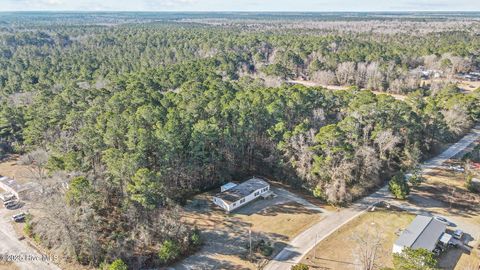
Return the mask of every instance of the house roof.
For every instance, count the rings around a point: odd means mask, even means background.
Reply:
[[[402,233],[395,243],[395,244],[399,246],[410,247],[414,249],[424,248],[431,251],[435,248],[436,244],[441,236],[446,230],[446,225],[439,221],[431,217],[424,216],[418,215],[406,229]]]
[[[237,201],[255,192],[255,191],[263,188],[269,186],[267,182],[258,178],[253,178],[246,181],[226,191],[216,194],[215,197],[219,198],[226,202],[232,203]]]

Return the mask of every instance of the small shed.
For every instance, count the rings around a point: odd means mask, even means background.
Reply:
[[[448,244],[451,242],[452,236],[452,235],[447,233],[443,233],[439,241],[440,244],[445,247],[449,245]]]

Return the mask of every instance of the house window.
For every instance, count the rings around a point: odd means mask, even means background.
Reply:
[[[235,207],[236,205],[236,203],[233,203],[232,207]]]
[[[259,195],[260,192],[255,192],[254,197],[255,195],[255,197]]]
[[[240,201],[240,205],[241,204],[245,202],[245,199],[241,199]]]

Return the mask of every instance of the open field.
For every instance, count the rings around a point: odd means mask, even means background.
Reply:
[[[224,269],[254,269],[267,262],[261,258],[252,264],[244,258],[248,253],[249,230],[252,230],[252,242],[263,240],[273,245],[273,255],[279,251],[295,236],[323,218],[322,210],[294,194],[279,188],[271,188],[278,196],[268,200],[257,200],[229,214],[225,212],[211,203],[211,198],[214,193],[201,194],[195,197],[187,206],[183,215],[185,221],[198,227],[201,231],[205,244],[200,251],[185,260],[174,268],[179,269],[204,269],[208,266]]]
[[[400,229],[406,228],[413,219],[415,215],[395,209],[378,208],[373,212],[367,212],[349,222],[345,225],[322,241],[303,258],[302,262],[312,267],[312,269],[356,269],[358,263],[354,255],[361,246],[356,240],[357,237],[368,238],[380,236],[381,241],[380,256],[378,262],[380,266],[392,266],[391,252],[393,244],[400,233]]]
[[[32,181],[32,171],[26,166],[17,164],[18,158],[18,156],[11,156],[11,157],[7,159],[2,162],[0,162],[0,176],[6,176],[12,179],[14,179],[19,183],[21,184],[26,183]]]
[[[429,85],[431,85],[433,81],[434,82],[451,82],[456,84],[458,88],[464,92],[465,93],[471,92],[479,88],[480,88],[480,81],[472,81],[453,79],[429,79],[427,80],[422,80],[422,84]]]
[[[309,87],[321,87],[326,88],[332,90],[345,90],[349,88],[348,86],[328,85],[317,83],[312,81],[298,80],[289,80],[286,82],[294,84],[300,84]],[[371,91],[376,95],[385,94],[393,97],[398,100],[403,100],[407,97],[405,95],[393,94],[394,93],[375,91]],[[364,90],[366,89],[362,89],[360,90]]]
[[[459,81],[457,84],[458,87],[462,90],[466,92],[470,92],[480,88],[480,81],[471,82],[469,81]]]

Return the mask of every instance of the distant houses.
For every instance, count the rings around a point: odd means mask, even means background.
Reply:
[[[446,229],[447,225],[444,223],[432,217],[418,215],[406,229],[402,233],[395,243],[394,242],[392,253],[401,253],[404,248],[420,249],[421,248],[426,249],[432,251],[436,248],[438,244],[447,244],[450,239],[448,234],[445,234]]]
[[[265,197],[271,194],[270,185],[265,181],[261,179],[255,177],[237,185],[233,183],[228,183],[221,187],[221,192],[216,194],[213,198],[213,203],[224,209],[225,211],[230,212],[240,207],[245,205],[259,197]]]
[[[480,81],[480,73],[478,72],[471,72],[469,73],[460,73],[456,75],[456,78],[463,80],[470,81]]]

